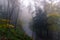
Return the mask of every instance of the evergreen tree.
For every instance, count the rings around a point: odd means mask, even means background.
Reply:
[[[44,12],[40,9],[39,9],[37,10],[36,11],[36,15],[33,19],[33,30],[36,34],[36,40],[39,40],[39,38],[43,38],[41,39],[46,38],[47,38],[47,21],[46,12]]]

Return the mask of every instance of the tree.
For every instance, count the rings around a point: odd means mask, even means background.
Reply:
[[[57,1],[59,0],[54,1],[56,0],[51,0],[50,2],[52,3],[48,3],[44,4],[47,6],[45,6],[45,10],[47,13],[47,19],[48,17],[47,22],[48,26],[48,30],[49,34],[48,32],[50,38],[52,38],[52,40],[59,40],[58,34],[59,36],[60,34],[57,33],[60,31],[59,28],[60,30],[58,22],[59,24],[60,22],[59,23],[60,16],[60,11],[59,13],[60,9],[59,4],[60,0],[58,3]]]
[[[36,15],[33,19],[33,30],[36,34],[36,40],[40,40],[38,39],[40,38],[44,39],[47,38],[47,21],[46,12],[44,12],[40,9],[38,8],[36,11]]]

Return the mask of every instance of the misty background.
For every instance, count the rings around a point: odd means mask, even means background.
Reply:
[[[32,37],[32,34],[33,36],[36,36],[36,34],[35,34],[37,32],[40,36],[42,33],[41,32],[43,31],[43,32],[45,32],[46,34],[44,34],[46,38],[48,28],[47,30],[46,21],[48,16],[48,14],[51,14],[54,13],[54,14],[57,14],[57,15],[60,14],[60,4],[59,4],[60,2],[59,0],[29,0],[29,1],[28,0],[0,0],[0,19],[8,19],[12,21],[9,23],[15,25],[15,27],[17,27],[17,25],[19,25],[19,27],[21,27],[28,36]],[[57,34],[57,31],[53,33],[54,34],[55,33],[55,36],[59,34]],[[31,28],[33,27],[33,29],[35,30],[34,32]],[[38,24],[39,25],[38,28],[36,28]],[[40,32],[38,31],[40,29],[40,30],[42,30],[42,31],[40,31]],[[41,34],[38,33],[41,33]],[[36,25],[34,26],[34,25]],[[37,30],[37,29],[39,29]],[[40,27],[41,26],[41,27]],[[36,30],[37,30],[37,31]],[[51,32],[50,33],[51,33]],[[34,34],[34,35],[33,35]],[[56,37],[55,38],[56,38]]]

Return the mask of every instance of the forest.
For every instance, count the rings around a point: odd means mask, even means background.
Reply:
[[[59,5],[60,1],[59,0],[55,1],[57,0],[41,0],[43,1],[39,0],[28,0],[30,1],[26,0],[0,0],[0,40],[60,40],[59,36],[60,38],[60,3]]]

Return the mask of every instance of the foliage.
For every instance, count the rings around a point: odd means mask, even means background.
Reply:
[[[59,30],[60,26],[60,15],[58,14],[59,15],[55,14],[49,14],[48,18],[48,22],[47,20],[48,24],[49,30],[55,31],[59,31],[60,29]]]
[[[0,19],[0,40],[31,40],[31,38],[26,35],[23,31],[16,27],[15,29],[14,26],[15,25],[9,24],[9,21],[11,20]]]

